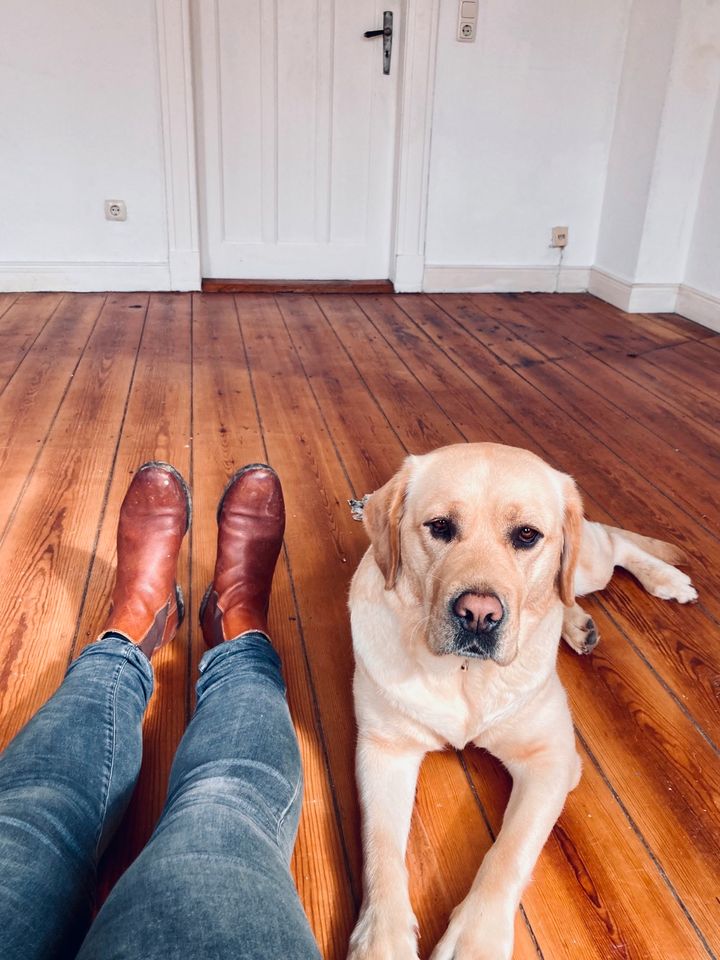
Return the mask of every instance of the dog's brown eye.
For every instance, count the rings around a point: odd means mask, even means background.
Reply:
[[[522,526],[514,529],[511,535],[513,546],[520,549],[531,547],[542,537],[542,534],[534,528],[527,526]]]
[[[429,521],[424,524],[429,530],[433,538],[442,540],[446,542],[450,541],[455,536],[456,530],[453,521],[445,517],[440,517]]]

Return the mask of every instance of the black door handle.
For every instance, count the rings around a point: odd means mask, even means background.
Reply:
[[[384,11],[384,25],[382,29],[370,30],[364,33],[365,38],[383,37],[383,73],[389,76],[392,50],[393,24],[393,13],[390,11]]]

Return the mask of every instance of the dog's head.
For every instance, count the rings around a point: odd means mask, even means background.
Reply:
[[[583,513],[581,498],[572,478],[559,472],[528,451],[500,445],[483,443],[448,446],[426,455],[409,457],[396,475],[369,498],[364,511],[364,523],[371,540],[374,558],[384,577],[386,590],[394,590],[400,580],[421,607],[427,623],[426,640],[433,653],[492,659],[503,666],[513,661],[528,631],[557,603],[574,604],[573,579],[580,547]]]

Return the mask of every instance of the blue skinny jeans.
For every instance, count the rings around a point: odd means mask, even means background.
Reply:
[[[288,869],[303,796],[300,756],[285,697],[279,657],[263,634],[252,632],[206,652],[201,662],[196,712],[183,737],[174,759],[165,809],[147,846],[119,881],[92,923],[97,865],[128,805],[141,765],[143,715],[154,685],[150,661],[129,641],[109,634],[86,648],[70,667],[61,687],[0,755],[0,956],[5,960],[152,960],[320,958]]]

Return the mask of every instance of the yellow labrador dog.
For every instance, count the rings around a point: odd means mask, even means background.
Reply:
[[[350,960],[416,960],[416,925],[408,893],[405,853],[419,768],[426,751],[477,744],[501,759],[513,777],[513,789],[500,834],[485,858],[467,897],[455,910],[431,960],[510,960],[515,916],[523,890],[569,792],[579,782],[580,765],[567,698],[555,669],[560,633],[579,651],[593,646],[586,617],[574,597],[606,586],[617,563],[629,569],[654,594],[687,602],[697,598],[688,577],[665,562],[678,557],[669,545],[584,520],[581,498],[572,478],[555,470],[529,451],[485,443],[449,446],[424,456],[410,456],[398,473],[366,502],[363,520],[372,543],[352,580],[350,606],[356,666],[354,692],[358,725],[357,772],[363,820],[364,901],[350,944]]]

